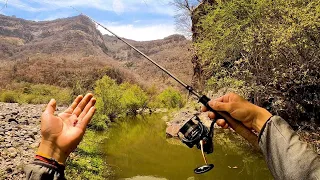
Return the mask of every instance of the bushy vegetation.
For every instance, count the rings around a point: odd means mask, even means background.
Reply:
[[[103,152],[101,149],[101,145],[105,137],[106,136],[99,135],[95,132],[91,130],[87,130],[83,139],[78,147],[74,153],[73,152],[67,162],[66,170],[65,174],[67,179],[73,179],[78,180],[83,179],[102,180],[108,178],[112,172],[108,168],[103,159]]]
[[[169,88],[157,95],[154,87],[145,92],[140,86],[132,84],[126,82],[119,85],[116,81],[105,75],[102,79],[96,81],[94,91],[97,101],[96,105],[97,111],[91,124],[94,129],[98,130],[102,130],[106,129],[108,123],[115,121],[116,117],[127,115],[135,115],[147,108],[169,108],[167,109],[175,108],[179,108],[183,106],[184,102],[182,96],[179,91]]]
[[[167,108],[171,109],[172,108],[181,108],[184,106],[185,102],[180,92],[170,87],[161,92],[155,99],[155,102],[152,104],[156,107]]]
[[[106,128],[106,124],[111,121],[123,114],[129,113],[136,114],[139,109],[145,106],[148,99],[147,95],[139,86],[126,83],[119,85],[114,80],[107,76],[105,76],[96,82],[94,91],[97,98],[97,104],[96,102],[97,111],[92,124],[95,129],[102,130]]]
[[[127,110],[127,113],[131,114],[136,115],[139,109],[141,109],[141,111],[145,108],[147,107],[148,96],[147,95],[138,85],[133,85],[128,83],[124,83],[120,85],[120,90],[122,91],[122,95],[120,99],[120,103],[124,106],[122,107]]]
[[[201,83],[206,82],[207,88],[215,91],[223,87],[246,88],[249,94],[248,98],[258,105],[263,106],[274,113],[282,116],[290,121],[291,125],[298,126],[304,121],[320,124],[320,34],[320,2],[316,0],[280,0],[276,1],[260,0],[236,0],[218,1],[210,0],[205,2],[193,12],[193,19],[194,43],[197,53],[193,61],[196,68],[196,74]]]
[[[32,85],[34,84],[24,83],[20,83],[18,84],[14,84],[12,90],[1,90],[0,93],[0,101],[10,103],[17,103],[24,104],[22,103],[35,104],[41,104],[48,103],[52,98],[56,99],[59,104],[63,104],[66,105],[70,103],[71,99],[71,90],[67,88],[62,88],[50,85],[40,84]]]

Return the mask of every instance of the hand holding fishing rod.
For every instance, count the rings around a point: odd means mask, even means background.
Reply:
[[[232,116],[234,118],[242,122],[246,127],[250,129],[254,129],[256,132],[260,132],[260,131],[267,120],[271,117],[271,113],[269,112],[265,109],[255,105],[249,102],[240,96],[236,94],[232,93],[229,93],[225,95],[209,102],[208,105],[212,108],[222,112],[226,112]],[[224,128],[228,128],[229,125],[223,120],[219,119],[216,123],[220,126]],[[216,119],[216,115],[214,113],[210,112],[208,116],[212,119]],[[208,111],[207,107],[203,107],[201,111]]]

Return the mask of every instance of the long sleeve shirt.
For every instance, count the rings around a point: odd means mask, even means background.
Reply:
[[[266,161],[270,171],[275,179],[284,180],[320,180],[320,159],[319,155],[315,153],[312,149],[308,147],[307,143],[300,141],[299,137],[293,129],[289,125],[288,123],[278,116],[273,116],[265,125],[260,134],[259,141],[259,145],[261,149]]]

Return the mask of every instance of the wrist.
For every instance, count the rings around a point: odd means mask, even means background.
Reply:
[[[39,147],[37,153],[35,154],[42,156],[43,156],[47,158],[51,158],[58,162],[60,164],[66,165],[65,164],[66,160],[69,154],[64,152],[54,144],[52,142],[44,140],[42,140]]]
[[[257,112],[255,120],[253,122],[253,129],[259,133],[263,127],[264,125],[272,115],[270,112],[263,108],[259,107],[256,108],[259,108],[255,111]]]

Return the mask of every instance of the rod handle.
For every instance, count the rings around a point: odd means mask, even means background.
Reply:
[[[225,112],[217,111],[211,108],[208,103],[211,99],[209,98],[205,95],[204,95],[199,99],[199,103],[200,102],[210,110],[208,111],[214,112],[216,116],[216,119],[224,119],[233,130],[244,138],[250,143],[257,149],[260,149],[258,142],[258,138],[256,134],[254,134],[251,130],[246,127],[239,121],[233,118],[229,113]]]

